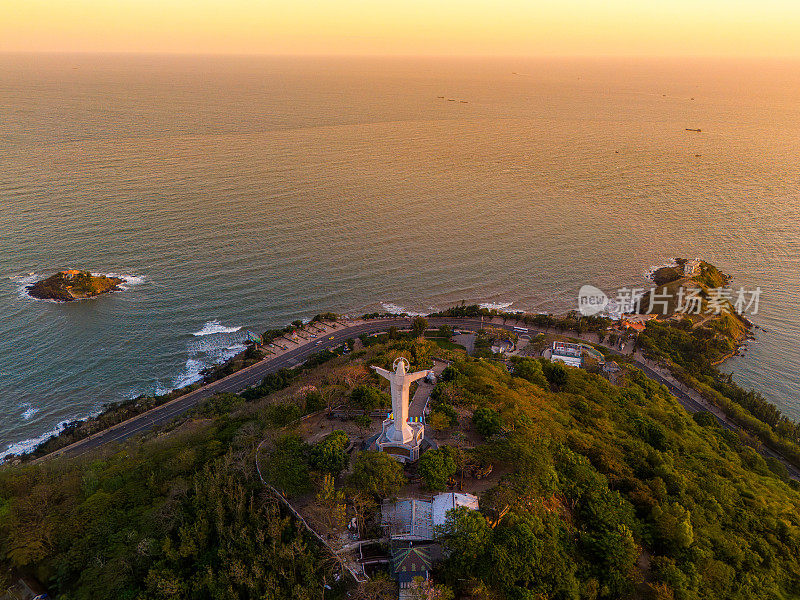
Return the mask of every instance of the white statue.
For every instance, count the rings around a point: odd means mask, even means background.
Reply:
[[[413,437],[413,432],[408,423],[409,397],[410,384],[426,376],[429,371],[421,371],[409,374],[410,364],[404,357],[398,357],[393,364],[394,373],[376,366],[372,367],[377,373],[388,380],[391,385],[391,389],[393,416],[393,431],[386,431],[388,439],[398,443],[409,443]]]

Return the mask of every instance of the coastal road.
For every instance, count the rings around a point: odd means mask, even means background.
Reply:
[[[283,368],[292,368],[301,364],[312,355],[322,350],[338,346],[350,338],[386,331],[393,326],[402,328],[410,326],[410,319],[398,317],[346,324],[328,324],[326,328],[337,327],[310,340],[302,339],[300,345],[273,358],[266,358],[260,362],[120,423],[36,460],[43,460],[57,455],[78,456],[107,444],[122,441],[135,435],[162,426],[178,416],[189,411],[214,395],[227,392],[237,393],[261,382],[264,377]],[[529,334],[550,333],[554,332],[522,323],[497,319],[447,318],[432,317],[427,319],[432,329],[445,324],[455,328],[476,331],[487,325],[521,333],[520,328],[526,329]],[[633,362],[645,375],[666,387],[688,412],[708,411],[708,407],[703,405],[640,359],[603,344],[599,344],[616,355],[625,357]],[[762,454],[776,458],[784,463],[793,479],[800,479],[800,470],[778,453],[764,446]],[[732,430],[737,429],[736,425],[715,415],[722,426]]]
[[[134,435],[162,426],[178,416],[194,408],[214,395],[227,392],[239,392],[259,383],[267,375],[278,371],[283,368],[292,368],[302,363],[312,355],[322,350],[338,346],[350,338],[388,330],[391,326],[406,327],[410,324],[410,319],[382,319],[346,327],[339,325],[337,329],[322,333],[315,339],[310,340],[273,358],[267,358],[258,363],[145,412],[40,458],[40,460],[60,455],[71,456],[79,456],[109,443],[122,441]]]

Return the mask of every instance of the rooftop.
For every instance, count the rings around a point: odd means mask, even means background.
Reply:
[[[577,344],[559,341],[554,341],[552,348],[552,354],[561,356],[582,357],[583,351],[580,345]]]
[[[463,506],[471,510],[477,510],[479,506],[478,498],[472,494],[460,493],[442,493],[435,496],[430,500],[414,499],[402,499],[395,502],[386,502],[382,507],[381,525],[389,529],[389,536],[396,539],[425,540],[434,540],[435,527],[445,524],[447,511],[457,507]]]

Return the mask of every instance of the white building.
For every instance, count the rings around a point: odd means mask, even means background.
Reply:
[[[692,260],[687,260],[683,265],[684,276],[693,276],[700,266],[701,262],[699,258],[696,258]]]
[[[478,510],[479,506],[479,502],[477,497],[471,494],[463,493],[442,493],[435,496],[432,501],[432,517],[434,526],[440,526],[445,524],[447,512],[455,508],[464,506],[470,510]]]
[[[554,341],[552,346],[550,360],[552,362],[561,362],[569,366],[582,367],[583,361],[583,350],[579,344],[558,341]]]

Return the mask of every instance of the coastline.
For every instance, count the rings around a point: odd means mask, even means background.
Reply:
[[[115,429],[129,420],[176,402],[183,397],[221,380],[225,380],[263,361],[268,362],[271,357],[265,354],[248,365],[240,363],[237,369],[233,364],[241,360],[246,351],[212,369],[210,373],[206,373],[207,381],[192,384],[163,395],[146,399],[139,397],[135,403],[129,402],[107,407],[98,415],[92,419],[86,419],[69,423],[59,431],[57,435],[48,440],[57,440],[64,435],[68,435],[87,423],[98,425],[76,439],[68,440],[46,451],[44,444],[21,457],[17,456],[12,457],[12,461],[23,460],[44,456],[54,453],[58,454],[65,446],[104,435],[111,429]],[[569,314],[560,321],[558,317],[550,315],[519,313],[506,313],[496,310],[482,309],[477,306],[471,307],[456,307],[429,317],[439,320],[449,312],[474,312],[475,314],[463,314],[460,318],[474,318],[478,315],[487,317],[497,326],[510,327],[505,322],[510,321],[518,323],[538,323],[534,327],[556,330],[559,326],[563,336],[571,330],[553,323],[565,323],[570,318]],[[299,326],[291,325],[281,330],[272,330],[272,338],[275,342],[272,347],[280,347],[285,353],[287,349],[283,344],[298,344],[298,340],[292,341],[286,337],[286,331],[296,331]],[[380,315],[364,315],[364,319],[372,320],[379,323],[386,320],[409,319],[410,315],[399,316],[384,313]],[[132,408],[133,403],[137,409],[131,414],[125,411]],[[301,366],[305,364],[305,360],[294,364]],[[613,350],[607,345],[600,343],[600,345]],[[605,322],[602,318],[599,322]]]
[[[64,419],[51,429],[37,436],[9,444],[0,454],[0,458],[20,456],[15,450],[23,450],[26,457],[47,444],[64,436],[78,435],[77,439],[92,435],[142,412],[162,405],[248,366],[245,362],[249,360],[251,364],[264,358],[264,354],[254,353],[248,346],[236,346],[241,350],[230,356],[222,355],[222,359],[209,365],[195,373],[188,373],[191,379],[185,382],[178,378],[174,387],[152,394],[144,394],[107,404],[87,416]],[[545,321],[561,320],[566,321],[571,313],[556,314],[542,313],[535,314],[523,311],[506,312],[515,303],[494,301],[469,306],[483,315],[508,319],[527,318],[539,318]],[[382,302],[382,306],[387,312],[366,314],[361,318],[373,318],[431,316],[459,309],[455,306],[442,312],[414,312],[394,303]],[[219,334],[230,334],[245,330],[242,326],[225,326],[217,320],[207,321],[200,330],[194,331],[192,335],[201,339],[205,336]],[[280,341],[287,333],[292,334],[302,325],[314,322],[320,315],[313,319],[294,321],[286,327],[265,333],[265,344],[275,340],[279,347],[288,340]],[[742,316],[744,330],[734,350],[712,362],[712,368],[722,364],[740,353],[745,341],[757,327]],[[685,259],[673,259],[671,265],[676,265]],[[138,283],[144,279],[127,276]],[[78,431],[85,431],[81,436]]]
[[[149,406],[148,410],[158,407],[214,381],[207,377],[217,371],[223,371],[242,361],[247,352],[247,347],[231,356],[204,368],[190,381],[151,395],[143,394],[105,405],[95,411],[81,417],[71,417],[61,420],[52,428],[35,437],[10,443],[6,449],[0,451],[0,464],[7,458],[16,458],[33,453],[42,445],[53,439],[120,411],[131,405],[145,404]],[[381,303],[386,308],[392,308],[384,313],[366,313],[363,317],[380,318],[428,316],[436,313],[406,312],[404,308],[390,303]],[[193,333],[194,336],[237,332],[245,328],[241,326],[229,327],[222,326],[216,319],[206,323],[202,329]],[[478,304],[477,307],[497,316],[507,315],[502,309],[512,306],[514,302],[502,303],[487,303]],[[555,319],[564,319],[570,313],[537,313],[537,315]],[[738,349],[713,364],[717,366],[737,355]],[[178,375],[175,381],[180,381],[184,376]],[[521,313],[509,313],[508,318]],[[95,433],[91,433],[86,437],[91,437]]]

